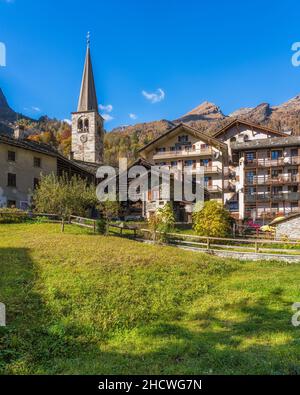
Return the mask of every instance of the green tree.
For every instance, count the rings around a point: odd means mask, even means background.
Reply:
[[[120,210],[120,206],[118,201],[112,200],[108,197],[105,201],[100,203],[99,207],[101,214],[101,220],[102,224],[101,227],[103,230],[103,225],[105,222],[106,230],[106,235],[110,234],[109,233],[109,229],[111,222],[114,217],[118,216]],[[100,231],[100,227],[98,227],[99,232]]]
[[[51,174],[43,177],[37,189],[35,190],[33,198],[35,209],[35,211],[42,213],[59,215],[64,219],[68,218],[71,215],[85,216],[88,209],[97,205],[97,200],[95,186],[86,184],[86,181],[76,176],[72,177],[72,179],[68,179],[67,176],[59,177],[53,174]]]
[[[171,204],[167,203],[163,208],[157,210],[155,214],[151,216],[148,222],[149,228],[151,232],[153,240],[156,242],[158,233],[160,241],[166,242],[168,238],[167,234],[174,231],[175,225],[175,218],[173,209]]]
[[[199,211],[194,212],[193,217],[193,227],[198,236],[219,237],[225,237],[230,235],[232,219],[229,212],[219,203],[215,201],[209,201],[205,203],[203,209]]]

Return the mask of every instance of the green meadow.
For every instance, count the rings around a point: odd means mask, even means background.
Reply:
[[[7,327],[0,329],[0,373],[5,374],[275,374],[300,374],[300,329],[291,325],[293,303],[300,302],[300,265],[274,262],[240,262],[182,250],[171,247],[148,245],[122,238],[97,236],[73,226],[66,226],[66,233],[62,234],[59,225],[39,224],[22,224],[18,225],[0,225],[0,302],[5,303],[7,310]]]

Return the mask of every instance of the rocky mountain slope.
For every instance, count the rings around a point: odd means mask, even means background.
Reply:
[[[267,103],[263,103],[254,108],[251,107],[238,109],[229,115],[225,115],[219,107],[213,103],[205,102],[176,120],[171,121],[167,120],[163,120],[136,124],[136,125],[120,127],[107,134],[105,138],[105,154],[107,163],[111,163],[116,164],[120,156],[125,156],[129,159],[135,159],[139,148],[181,122],[185,123],[200,130],[210,134],[229,123],[235,118],[243,119],[279,130],[284,131],[289,131],[294,135],[300,135],[300,95],[280,105],[276,106],[272,106]],[[42,119],[38,121],[31,120],[17,113],[10,108],[4,95],[0,87],[0,132],[11,133],[14,121],[23,118],[35,130],[33,134],[37,135],[40,131],[44,136],[50,130],[52,134],[51,138],[56,145],[56,130],[59,136],[66,137],[67,144],[64,145],[64,152],[67,152],[70,146],[70,131],[67,126],[56,120]]]
[[[10,107],[4,94],[1,88],[0,89],[0,133],[11,134],[13,131],[14,123],[19,119],[29,120],[34,121],[30,119],[30,118],[16,112]]]

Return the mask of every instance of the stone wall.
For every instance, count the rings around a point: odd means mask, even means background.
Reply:
[[[276,237],[279,238],[286,237],[286,236],[291,239],[299,239],[300,241],[300,216],[283,222],[278,224],[276,228]]]
[[[95,112],[85,112],[83,113],[74,113],[72,116],[72,150],[75,161],[76,160],[93,163],[103,163],[103,140],[104,136],[103,125],[100,115]],[[80,121],[82,121],[83,129],[79,129],[78,125]],[[85,122],[88,121],[88,128],[85,127]]]

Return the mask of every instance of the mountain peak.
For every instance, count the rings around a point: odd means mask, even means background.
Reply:
[[[221,110],[218,106],[213,103],[206,101],[205,101],[191,111],[186,114],[179,119],[178,121],[189,123],[188,122],[198,121],[202,120],[203,121],[216,121],[224,119],[225,117]]]
[[[185,116],[192,115],[202,115],[204,116],[214,114],[218,114],[223,116],[223,114],[221,110],[218,106],[211,102],[205,101],[191,111],[186,114]]]
[[[9,106],[6,98],[1,88],[0,89],[0,109],[9,109]]]

